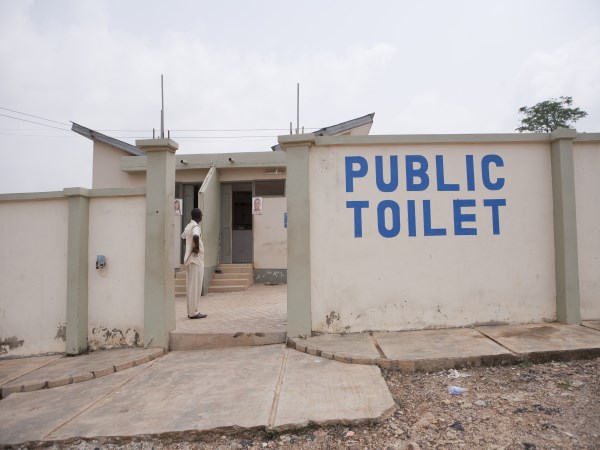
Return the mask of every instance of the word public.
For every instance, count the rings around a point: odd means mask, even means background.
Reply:
[[[444,155],[435,155],[435,162],[431,167],[427,158],[422,155],[405,155],[404,160],[404,179],[400,179],[400,164],[398,155],[390,155],[384,163],[384,156],[375,156],[371,162],[362,156],[345,156],[345,193],[361,192],[366,183],[372,183],[373,176],[367,177],[370,171],[375,171],[374,181],[378,190],[382,193],[396,193],[403,190],[407,193],[424,191],[453,192],[475,192],[477,188],[493,192],[502,190],[505,184],[505,178],[498,175],[504,166],[504,161],[499,155],[489,154],[482,157],[480,162],[476,164],[474,155],[465,155],[465,168],[463,180],[447,180],[444,168]],[[445,236],[449,233],[446,227],[435,226],[432,222],[431,199],[420,200],[419,210],[422,214],[422,231],[417,228],[417,201],[408,197],[405,201],[406,209],[402,216],[400,203],[394,199],[385,199],[378,202],[376,208],[376,216],[379,234],[385,238],[393,238],[399,234],[403,225],[407,227],[408,237],[414,237],[420,234],[424,236]],[[473,198],[457,198],[452,200],[453,226],[452,230],[455,235],[477,235],[477,214],[473,208],[477,208],[477,200]],[[372,205],[370,200],[348,200],[345,206],[353,211],[355,239],[363,237],[363,215],[369,214]],[[494,197],[482,199],[482,204],[491,215],[492,231],[494,235],[500,235],[500,208],[506,206],[506,199]],[[386,223],[386,216],[390,218]]]

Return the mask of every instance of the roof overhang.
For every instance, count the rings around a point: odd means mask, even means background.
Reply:
[[[127,143],[103,134],[73,122],[71,130],[91,140],[101,142],[107,144],[123,151],[131,155],[138,156],[142,156],[146,153],[137,147]]]
[[[312,133],[315,136],[329,136],[352,135],[362,135],[360,136],[368,135],[372,126],[375,113],[371,113],[361,117],[320,129]],[[273,151],[279,151],[283,150],[280,144],[271,147]]]

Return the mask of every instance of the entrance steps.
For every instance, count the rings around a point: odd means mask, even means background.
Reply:
[[[254,284],[254,279],[253,264],[219,264],[220,273],[215,272],[209,288],[209,293],[215,293],[236,292],[245,291]]]
[[[219,264],[220,273],[215,273],[209,287],[209,293],[214,293],[237,292],[245,291],[254,284],[253,264]],[[175,297],[186,297],[186,274],[185,270],[176,271],[175,278]]]
[[[185,297],[186,295],[186,274],[185,270],[181,270],[176,272],[175,277],[175,296],[178,297]]]

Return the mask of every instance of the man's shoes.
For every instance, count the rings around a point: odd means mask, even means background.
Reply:
[[[192,316],[188,316],[189,319],[199,319],[207,317],[207,315],[200,312],[196,313],[198,314]]]

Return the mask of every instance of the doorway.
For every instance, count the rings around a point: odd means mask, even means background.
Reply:
[[[198,193],[202,185],[202,182],[193,184],[181,183],[177,182],[175,188],[175,199],[182,199],[182,206],[181,210],[182,212],[177,225],[180,229],[179,233],[180,235],[187,224],[188,224],[191,219],[191,210],[198,207]],[[185,255],[185,241],[180,239],[180,264],[183,264],[183,260]]]
[[[222,238],[221,247],[222,250],[221,255],[220,262],[225,263],[253,263],[253,228],[252,205],[252,182],[245,182],[243,183],[228,183],[222,185],[222,199],[221,234]]]

